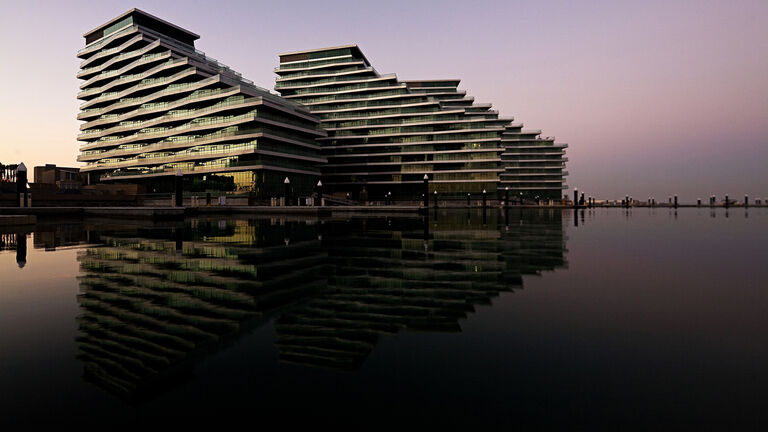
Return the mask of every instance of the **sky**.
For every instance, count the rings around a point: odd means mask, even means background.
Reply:
[[[379,73],[396,73],[399,79],[461,78],[461,87],[478,102],[489,102],[502,114],[567,144],[567,184],[595,197],[613,199],[628,195],[641,199],[678,194],[684,202],[715,195],[768,197],[768,0],[629,1],[396,1],[224,1],[34,1],[0,1],[0,96],[0,163],[77,165],[78,106],[77,51],[85,45],[82,35],[134,6],[201,35],[195,46],[263,87],[273,89],[279,52],[357,43]]]

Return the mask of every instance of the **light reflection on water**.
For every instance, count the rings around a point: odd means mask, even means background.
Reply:
[[[559,210],[438,212],[427,217],[381,217],[313,220],[296,217],[265,219],[218,218],[156,223],[94,221],[41,224],[33,229],[2,228],[0,323],[2,404],[9,418],[20,418],[44,407],[57,417],[95,421],[102,417],[129,420],[163,417],[185,410],[189,419],[225,412],[237,418],[238,407],[257,406],[262,415],[276,416],[300,409],[312,418],[361,424],[387,406],[385,420],[407,420],[416,424],[491,424],[566,425],[736,423],[750,427],[763,423],[761,386],[768,383],[761,366],[768,357],[765,281],[766,209],[704,209]],[[349,407],[341,417],[337,406]]]

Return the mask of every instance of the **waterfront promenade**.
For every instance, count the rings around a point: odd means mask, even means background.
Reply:
[[[251,215],[300,215],[321,217],[345,214],[416,214],[424,210],[424,206],[412,205],[355,205],[333,206],[265,206],[227,205],[175,207],[168,206],[94,207],[75,206],[59,207],[0,207],[0,224],[7,225],[34,224],[37,217],[49,218],[68,217],[101,217],[123,219],[173,219],[201,215],[224,214]],[[673,208],[760,207],[768,207],[766,204],[750,204],[746,206],[742,203],[725,205],[719,204],[715,206],[691,204],[678,204],[677,206],[665,203],[652,205],[645,203],[636,203],[629,206],[611,203],[599,203],[592,206],[582,205],[575,207],[571,204],[540,205],[532,204],[505,206],[495,203],[484,207],[489,210],[498,209],[556,209],[617,208],[621,209],[640,208]],[[461,206],[455,205],[438,205],[437,209],[483,209],[483,205]],[[428,208],[435,209],[434,205]]]

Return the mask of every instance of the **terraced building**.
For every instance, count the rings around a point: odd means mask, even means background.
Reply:
[[[560,160],[549,160],[546,169],[549,176],[539,176],[540,167],[517,154],[539,149],[518,148],[522,137],[544,148],[551,140],[537,138],[540,132],[521,131],[522,125],[511,123],[513,118],[503,118],[487,104],[479,104],[457,88],[460,80],[399,81],[394,74],[379,74],[356,45],[341,46],[281,54],[275,89],[285,98],[300,102],[320,117],[328,136],[317,139],[328,162],[323,168],[324,183],[332,192],[376,199],[390,192],[398,199],[418,198],[424,190],[421,185],[425,174],[431,179],[430,192],[438,191],[441,197],[464,199],[467,193],[478,194],[487,189],[492,198],[498,188],[510,187],[513,193],[528,198],[559,198],[563,188],[564,162],[560,145]],[[516,130],[521,136],[512,136]]]
[[[173,176],[179,168],[185,176],[188,190],[250,191],[262,197],[281,195],[285,176],[289,177],[295,193],[310,193],[320,174],[317,166],[326,162],[315,139],[327,135],[318,125],[319,120],[305,108],[270,93],[194,47],[198,35],[137,9],[131,10],[84,34],[86,46],[76,54],[82,61],[77,77],[83,80],[77,98],[83,101],[78,119],[83,120],[78,138],[82,143],[78,160],[87,163],[81,170],[88,174],[89,183],[123,181],[146,184],[150,192],[172,190]]]
[[[554,137],[540,137],[541,130],[522,130],[522,124],[508,125],[502,135],[502,143],[505,149],[502,155],[502,164],[505,170],[500,176],[500,188],[508,188],[513,195],[522,196],[527,199],[558,199],[562,190],[568,188],[564,183],[564,177],[568,174],[565,170],[565,164],[567,160],[565,153],[566,144],[556,143]]]

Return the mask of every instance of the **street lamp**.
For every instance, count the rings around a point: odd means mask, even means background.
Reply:
[[[291,205],[290,204],[290,181],[288,177],[285,177],[284,182],[285,191],[284,192],[284,204],[287,206]]]

